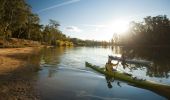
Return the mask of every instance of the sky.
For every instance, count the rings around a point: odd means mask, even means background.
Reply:
[[[68,36],[72,37],[73,38],[88,39],[95,40],[104,40],[109,41],[113,35],[114,33],[123,34],[128,28],[128,24],[132,21],[141,21],[147,16],[167,15],[168,18],[170,18],[170,0],[26,0],[26,1],[30,6],[31,4],[32,10],[33,12],[38,14],[40,18],[42,24],[46,25],[49,21],[50,18],[59,22],[61,26],[59,27],[62,32]]]

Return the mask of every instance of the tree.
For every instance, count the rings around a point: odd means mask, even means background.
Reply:
[[[1,26],[2,24],[4,28],[4,34],[5,38],[9,37],[10,36],[11,38],[12,33],[10,34],[6,34],[10,31],[12,32],[17,30],[24,26],[28,21],[27,15],[29,7],[25,2],[24,0],[14,0],[12,1],[6,0],[1,1],[3,2],[2,5],[3,3],[2,8],[3,10],[1,18],[0,16],[1,20],[0,18],[1,22]]]
[[[36,14],[32,13],[31,8],[32,7],[27,4],[26,4],[25,0],[0,0],[0,39],[3,38],[3,43],[9,43],[5,41],[12,37],[15,38],[27,39],[32,40],[44,42],[47,42],[47,44],[51,44],[56,45],[56,41],[59,40],[63,41],[67,41],[69,40],[59,29],[60,24],[55,20],[50,19],[49,22],[49,24],[44,27],[42,27],[44,26],[39,24],[40,20],[39,16]]]
[[[67,35],[65,35],[57,28],[61,25],[56,21],[51,19],[49,20],[49,24],[45,26],[45,27],[42,34],[43,40],[43,41],[48,43],[49,44],[56,45],[57,43],[56,42],[57,40],[66,41],[68,40],[66,36]]]
[[[34,14],[30,13],[32,14],[29,14],[28,19],[27,28],[26,32],[27,30],[27,39],[35,40],[42,41],[42,31],[41,30],[43,26],[39,24],[40,20],[38,16],[39,15]]]
[[[143,22],[132,22],[129,30],[127,33],[128,35],[129,36],[122,39],[121,40],[122,43],[136,44],[145,45],[170,45],[170,21],[167,17],[166,15],[161,15],[153,17],[150,16],[146,17]],[[129,41],[130,39],[130,43],[126,41]]]
[[[50,19],[49,22],[49,26],[53,28],[58,29],[59,25],[60,26],[59,22],[55,21],[57,20]]]

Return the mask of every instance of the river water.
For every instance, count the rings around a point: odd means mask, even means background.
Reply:
[[[105,76],[100,74],[89,68],[85,68],[85,60],[93,64],[100,66],[104,66],[108,59],[108,55],[121,56],[124,52],[127,58],[142,60],[146,61],[150,61],[153,63],[149,66],[137,64],[130,64],[129,63],[127,67],[123,67],[121,63],[119,63],[118,68],[119,70],[127,72],[133,74],[133,75],[141,78],[158,82],[162,84],[170,84],[170,77],[169,79],[170,71],[170,58],[168,54],[169,50],[158,49],[152,48],[145,49],[137,48],[134,49],[118,47],[72,47],[68,48],[60,47],[55,48],[43,48],[38,56],[29,57],[30,66],[34,65],[39,66],[41,70],[37,72],[33,72],[32,74],[24,74],[22,79],[26,80],[25,82],[20,82],[20,80],[14,81],[14,84],[10,84],[5,87],[15,87],[17,86],[32,87],[29,89],[26,88],[27,92],[24,93],[27,95],[31,89],[35,89],[38,94],[35,98],[43,100],[165,100],[169,99],[165,97],[152,91],[136,87],[124,82],[117,80],[111,80],[107,81]],[[33,83],[26,85],[28,79],[29,80],[33,80]],[[113,63],[117,63],[117,61],[113,61]],[[19,93],[18,95],[23,95]],[[14,90],[13,88],[10,90]]]
[[[135,87],[131,86],[124,82],[117,80],[113,80],[110,85],[107,82],[105,76],[102,75],[90,69],[85,67],[85,61],[87,61],[100,66],[104,66],[108,59],[108,55],[122,56],[120,55],[125,51],[120,47],[110,47],[106,48],[100,47],[75,47],[73,48],[47,48],[42,50],[41,54],[41,69],[38,73],[37,79],[37,83],[38,89],[40,93],[40,98],[46,100],[145,100],[143,99],[152,100],[166,100],[166,98],[160,95],[148,90]],[[155,62],[155,60],[149,57],[141,56],[135,50],[128,50],[126,48],[126,53],[129,52],[139,56],[133,56],[133,58],[143,60],[152,60],[152,67],[148,67],[143,65],[137,65],[131,64],[127,67],[132,67],[132,69],[127,68],[123,68],[120,62],[118,67],[121,71],[125,71],[139,77],[159,82],[163,84],[170,84],[169,72],[170,68],[165,62],[166,67],[162,67],[164,69],[161,69],[159,63]],[[146,53],[142,53],[143,56]],[[117,63],[114,60],[113,63]]]

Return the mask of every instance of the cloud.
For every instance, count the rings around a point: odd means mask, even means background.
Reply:
[[[50,10],[51,9],[58,8],[59,7],[68,5],[74,3],[81,1],[79,0],[71,0],[58,4],[45,8],[38,11],[38,13],[39,13]]]
[[[70,32],[76,32],[77,33],[82,32],[82,30],[75,26],[69,26],[65,28],[67,29],[66,30]]]

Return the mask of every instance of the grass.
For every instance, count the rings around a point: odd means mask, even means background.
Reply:
[[[0,48],[17,48],[30,47],[36,47],[41,45],[41,43],[37,41],[27,40],[23,39],[11,38],[5,41],[3,41],[0,37]]]

